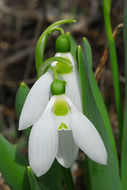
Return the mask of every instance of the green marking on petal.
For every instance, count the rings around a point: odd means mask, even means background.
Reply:
[[[58,130],[62,130],[63,129],[68,130],[69,129],[67,125],[63,123],[61,123],[61,124],[58,129]]]
[[[56,65],[56,69],[57,73],[61,74],[62,75],[71,73],[73,68],[72,65],[72,64],[69,59],[67,64],[60,62],[59,61]]]
[[[56,100],[53,107],[53,113],[57,116],[62,116],[67,115],[69,111],[68,106],[66,102],[63,98],[60,98],[56,99]]]

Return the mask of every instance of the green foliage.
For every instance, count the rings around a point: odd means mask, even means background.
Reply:
[[[61,169],[59,163],[55,160],[53,164],[47,173],[42,176],[38,179],[41,184],[43,182],[44,185],[51,190],[55,190],[56,189],[61,190],[63,189],[62,184],[62,179],[63,181]]]
[[[10,186],[12,189],[13,190],[26,190],[30,189],[29,183],[27,175],[26,163],[27,164],[23,157],[17,152],[16,148],[8,142],[5,138],[0,135],[0,171],[4,177],[6,181]]]
[[[123,190],[127,190],[127,1],[125,1],[124,16],[124,24],[123,35],[124,45],[124,49],[125,65],[125,103],[124,118],[123,133],[122,137],[121,156],[121,174],[122,186]]]
[[[117,56],[115,44],[114,39],[112,35],[112,29],[111,25],[110,14],[111,0],[104,0],[104,16],[105,26],[108,42],[109,48],[110,58],[112,73],[113,81],[114,91],[116,106],[117,115],[118,117],[119,127],[120,141],[122,140],[122,136],[123,120],[122,109],[121,100],[120,89],[119,76],[118,69]]]
[[[80,46],[78,49],[78,61],[81,81],[82,97],[83,113],[89,118],[96,127],[104,142],[108,155],[108,161],[107,166],[105,166],[95,163],[88,158],[87,159],[85,163],[87,166],[88,177],[90,182],[89,187],[93,190],[111,190],[115,189],[120,190],[121,188],[121,184],[119,174],[118,162],[116,153],[116,149],[109,120],[108,117],[100,92],[96,83],[92,69],[92,55],[90,47],[88,42],[84,37],[83,42],[83,54]]]
[[[22,108],[24,104],[26,98],[28,94],[30,89],[29,88],[24,82],[22,82],[19,87],[16,95],[15,104],[16,113],[19,119],[22,109]]]
[[[75,190],[75,186],[73,181],[72,176],[70,169],[65,168],[61,166],[61,169],[62,171],[65,184],[67,190]]]
[[[31,190],[48,190],[48,188],[47,188],[43,185],[41,189],[40,187],[35,176],[34,175],[31,168],[30,167],[29,165],[27,168],[28,169],[28,173],[29,181],[31,186]]]
[[[18,117],[19,119],[20,117],[20,115],[25,101],[28,94],[30,90],[28,86],[23,82],[22,82],[19,87],[16,95],[15,103],[15,107],[16,113]],[[28,139],[30,132],[31,128],[27,128],[29,129],[25,129],[24,132],[24,133]]]
[[[77,45],[71,34],[68,32],[67,31],[67,36],[68,36],[71,44],[71,48],[70,52],[71,52],[75,60],[77,59]]]

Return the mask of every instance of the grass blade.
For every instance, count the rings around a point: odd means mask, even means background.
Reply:
[[[122,138],[121,155],[121,176],[122,186],[123,190],[127,190],[127,0],[125,1],[124,16],[124,26],[123,30],[124,40],[124,49],[125,65],[125,103],[124,118],[123,133]]]
[[[116,51],[115,42],[112,35],[112,30],[110,18],[110,12],[111,4],[111,0],[104,0],[104,15],[105,27],[108,41],[110,57],[112,73],[113,81],[114,91],[116,107],[117,114],[119,126],[120,142],[122,139],[122,134],[123,122],[122,107],[121,102],[120,87],[119,78],[118,69],[117,56]]]

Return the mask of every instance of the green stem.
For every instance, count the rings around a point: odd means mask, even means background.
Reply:
[[[59,21],[58,21],[49,26],[42,34],[39,39],[36,46],[35,53],[35,61],[37,73],[38,75],[38,71],[41,64],[43,60],[44,56],[44,52],[47,41],[48,38],[50,34],[54,31],[59,30],[63,35],[64,31],[62,28],[58,27],[60,25],[68,23],[72,23],[76,22],[76,20],[72,20],[64,19]]]
[[[58,79],[58,76],[56,71],[54,67],[50,66],[50,68],[53,72],[54,80]]]
[[[120,141],[121,143],[122,135],[123,122],[122,107],[121,103],[120,86],[119,80],[118,67],[117,56],[115,44],[112,34],[112,30],[110,18],[110,12],[111,4],[111,0],[104,0],[104,17],[106,32],[108,41],[110,57],[112,73],[113,81],[114,90],[115,98],[116,108],[118,120],[119,127]]]
[[[59,62],[64,63],[62,64],[68,65],[70,61],[66,58],[60,57],[52,57],[47,59],[43,62],[42,62],[39,68],[38,73],[38,78],[42,75],[49,69],[51,64],[56,61]]]

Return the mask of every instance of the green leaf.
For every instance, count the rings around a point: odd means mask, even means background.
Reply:
[[[125,1],[124,16],[124,26],[123,30],[124,44],[124,49],[125,65],[125,102],[124,119],[123,132],[122,136],[121,157],[121,176],[122,186],[123,190],[127,190],[127,1]]]
[[[23,106],[25,101],[28,94],[30,90],[28,86],[23,82],[22,82],[19,87],[16,95],[15,105],[16,113],[19,119]]]
[[[28,175],[31,187],[31,190],[49,190],[47,188],[43,186],[41,189],[40,187],[35,176],[34,175],[31,168],[30,167],[30,166],[27,167],[28,171]]]
[[[91,190],[111,190],[115,189],[116,190],[120,190],[121,188],[121,184],[119,175],[118,162],[117,158],[116,149],[109,120],[105,106],[95,79],[92,69],[92,56],[91,49],[87,40],[84,37],[83,42],[83,47],[84,49],[83,54],[80,46],[78,49],[78,60],[80,75],[81,82],[82,96],[82,100],[83,110],[84,114],[88,117],[97,129],[103,140],[107,151],[108,157],[108,161],[107,166],[105,166],[98,164],[94,162],[88,158],[86,159],[85,163],[87,167],[87,174],[89,185]]]
[[[122,136],[123,120],[122,108],[121,99],[120,87],[119,76],[118,67],[117,54],[116,50],[115,43],[112,33],[112,29],[110,17],[110,14],[111,0],[104,0],[104,16],[105,26],[107,37],[109,49],[110,58],[112,74],[113,82],[114,92],[116,107],[117,114],[119,126],[119,130],[120,142],[121,145]]]
[[[58,21],[49,26],[42,34],[39,39],[37,43],[37,45],[35,51],[35,59],[37,74],[39,69],[39,68],[43,61],[44,56],[44,52],[48,37],[50,34],[52,32],[56,30],[63,30],[59,28],[58,27],[58,26],[64,24],[69,23],[73,23],[77,21],[73,20],[64,19],[59,21]]]
[[[19,87],[16,95],[15,104],[16,113],[18,117],[19,120],[20,116],[20,115],[24,104],[27,96],[30,90],[30,88],[23,82],[22,82]],[[23,131],[27,138],[28,139],[31,129],[31,127],[28,128]],[[26,144],[26,142],[23,143]]]
[[[71,45],[71,53],[73,56],[76,61],[77,59],[77,45],[74,39],[70,33],[68,31],[67,33],[67,37],[68,35]]]
[[[70,169],[65,168],[61,166],[61,168],[63,175],[65,186],[67,190],[75,190],[75,187],[72,176]]]
[[[13,190],[29,190],[30,188],[29,181],[28,181],[26,165],[27,164],[23,157],[19,154],[15,148],[1,135],[0,136],[0,171],[4,177],[6,181]]]
[[[105,126],[107,132],[111,142],[114,153],[116,157],[117,161],[118,162],[116,146],[112,130],[110,122],[106,108],[105,104],[101,95],[101,93],[98,87],[96,80],[94,76],[94,74],[92,70],[92,55],[91,48],[89,44],[89,43],[86,38],[83,38],[84,52],[84,64],[88,64],[84,66],[88,67],[87,68],[88,72],[87,74],[89,78],[89,82],[93,96],[93,98],[94,98],[99,111],[102,119],[103,119]],[[81,83],[84,83],[82,80]],[[82,97],[84,95],[83,93]],[[81,70],[80,72],[82,72]]]

